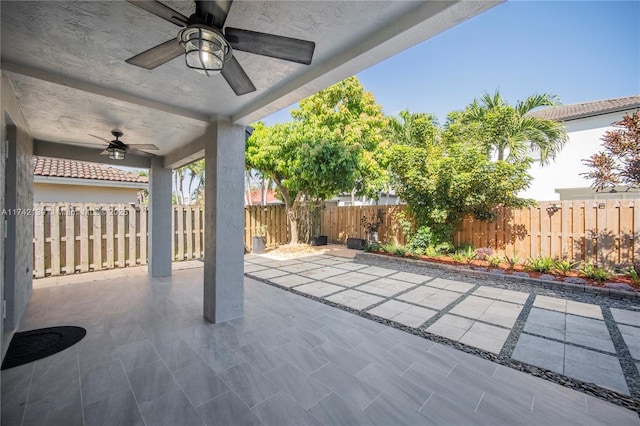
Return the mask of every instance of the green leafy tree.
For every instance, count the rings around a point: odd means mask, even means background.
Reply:
[[[383,151],[380,146],[384,140],[384,130],[388,122],[371,93],[367,92],[355,77],[351,77],[301,101],[298,109],[292,110],[293,121],[268,127],[261,123],[256,124],[254,132],[246,144],[246,166],[257,169],[263,177],[271,179],[285,205],[290,225],[292,242],[297,243],[299,239],[299,221],[308,218],[299,211],[303,204],[331,198],[338,194],[351,191],[376,197],[386,181],[385,171],[379,164]]]
[[[554,160],[568,140],[566,130],[562,124],[553,120],[538,117],[529,113],[538,107],[558,105],[556,97],[549,94],[532,95],[523,101],[518,101],[515,106],[509,105],[502,97],[498,90],[492,95],[485,93],[466,108],[463,113],[452,116],[459,120],[465,125],[470,126],[470,132],[476,140],[483,144],[489,155],[495,154],[498,160],[503,160],[513,163],[523,161],[530,157],[532,151],[537,151],[540,156],[541,165],[547,165]]]
[[[435,120],[427,115],[404,113],[399,124],[409,129],[399,129],[399,135],[410,135],[396,140],[389,150],[388,160],[393,185],[401,199],[407,203],[416,223],[416,229],[428,227],[433,236],[433,244],[450,242],[454,233],[460,226],[465,216],[471,214],[480,219],[489,220],[494,219],[494,209],[499,206],[521,207],[530,204],[532,200],[520,199],[516,193],[529,186],[531,178],[527,173],[530,160],[516,162],[492,161],[483,145],[468,137],[471,133],[467,127],[448,126],[441,132],[435,125]],[[415,131],[415,119],[423,120],[422,131]]]
[[[599,191],[607,187],[623,186],[634,187],[640,187],[640,109],[633,114],[629,113],[624,116],[622,120],[613,123],[615,130],[606,132],[602,138],[604,151],[598,152],[582,162],[592,169],[582,175],[593,181],[592,187]]]
[[[284,204],[289,222],[292,243],[298,243],[298,222],[301,218],[299,207],[302,203],[313,200],[329,198],[354,186],[359,157],[358,147],[351,145],[331,134],[328,129],[309,126],[299,120],[267,127],[262,123],[255,124],[253,135],[247,140],[246,155],[247,164],[258,170],[273,181]]]
[[[378,198],[379,193],[388,181],[385,169],[379,164],[384,160],[385,132],[388,125],[388,119],[382,114],[382,106],[376,103],[374,95],[366,90],[354,75],[321,91],[299,102],[299,108],[291,111],[294,120],[303,122],[308,128],[321,128],[327,130],[332,137],[342,140],[348,146],[357,147],[359,156],[358,161],[359,165],[355,173],[354,187],[349,189],[357,195],[365,195],[371,198]]]

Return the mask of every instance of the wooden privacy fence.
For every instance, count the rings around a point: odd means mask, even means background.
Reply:
[[[34,267],[33,272],[35,277],[54,275],[69,274],[145,264],[147,260],[147,207],[124,204],[106,205],[102,204],[68,203],[36,203],[33,214],[34,233],[33,248]]]
[[[147,265],[148,243],[148,209],[147,205],[70,203],[36,203],[33,212],[34,239],[33,244],[33,275],[37,278],[140,265]],[[172,246],[173,260],[200,259],[204,254],[204,207],[192,205],[174,205],[172,217]],[[279,245],[288,243],[289,233],[284,208],[280,206],[250,206],[245,209],[245,221],[244,242],[249,251],[252,247],[252,236],[256,235],[262,225],[267,225],[267,245]]]
[[[520,210],[499,209],[497,220],[490,223],[467,218],[454,238],[455,245],[470,244],[476,247],[492,247],[500,255],[516,255],[522,260],[540,255],[571,259],[577,261],[590,261],[608,266],[640,262],[640,207],[637,200],[592,200],[584,201],[541,202],[535,207]],[[127,204],[37,203],[33,212],[34,224],[34,277],[41,277],[147,264],[148,242],[147,236],[148,206]],[[362,216],[371,222],[380,208],[384,212],[379,232],[380,240],[405,244],[406,240],[397,221],[397,214],[406,208],[401,205],[388,206],[361,206],[327,207],[321,213],[321,235],[326,235],[329,242],[344,244],[348,238],[367,238],[361,222]],[[204,253],[204,208],[200,206],[174,206],[172,224],[173,233],[172,250],[174,260],[200,259]],[[245,211],[244,244],[249,251],[252,247],[252,237],[259,233],[263,225],[267,225],[266,246],[282,245],[289,241],[290,235],[284,206],[246,206]]]
[[[635,261],[640,263],[640,206],[638,200],[602,200],[541,202],[535,207],[520,210],[508,209],[499,210],[497,220],[489,223],[469,218],[465,220],[461,230],[455,234],[454,244],[470,244],[476,247],[492,247],[500,254],[517,255],[522,261],[529,257],[546,256],[570,259],[574,261],[588,261],[610,267],[614,265],[628,265]]]
[[[322,234],[327,236],[330,243],[346,244],[347,238],[367,238],[365,229],[361,222],[362,217],[366,217],[368,222],[374,221],[377,213],[380,208],[383,212],[382,223],[378,231],[380,241],[395,241],[399,244],[406,244],[405,238],[396,219],[396,215],[407,207],[403,205],[394,205],[390,206],[352,206],[326,207],[322,213]]]
[[[147,264],[148,242],[148,207],[144,205],[117,204],[63,203],[36,203],[33,214],[34,234],[33,249],[34,259],[33,274],[36,278],[81,272],[96,271]],[[204,245],[203,219],[205,210],[199,206],[174,206],[172,218],[172,227],[173,231],[172,250],[174,260],[196,259],[202,257]]]
[[[290,229],[287,220],[285,209],[283,205],[276,205],[262,206],[259,205],[255,206],[245,206],[245,216],[244,243],[247,250],[252,250],[252,237],[259,235],[262,227],[266,225],[266,233],[265,238],[267,247],[285,244],[289,242],[290,234]]]

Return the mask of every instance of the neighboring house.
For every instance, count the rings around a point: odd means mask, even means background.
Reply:
[[[333,198],[333,199],[325,201],[325,205],[330,206],[352,206],[387,205],[396,205],[402,203],[393,190],[388,192],[384,191],[380,192],[378,200],[362,196],[353,198],[351,194],[343,194]]]
[[[534,179],[530,188],[519,195],[541,201],[556,200],[622,198],[640,198],[640,191],[626,188],[616,188],[616,192],[597,192],[591,188],[591,181],[580,174],[590,170],[582,161],[595,153],[603,150],[601,138],[608,131],[613,129],[612,123],[620,120],[627,112],[632,113],[640,108],[640,95],[624,97],[548,108],[535,111],[529,114],[536,116],[556,120],[564,123],[567,129],[569,140],[554,162],[545,167],[541,167],[539,162],[533,162],[530,172]]]
[[[34,156],[34,202],[71,202],[94,203],[138,203],[138,191],[148,188],[148,178],[131,172],[95,163]]]
[[[391,205],[395,205],[400,203],[400,199],[396,196],[395,191],[391,190],[390,192],[381,192],[380,197],[378,201],[368,198],[362,196],[353,198],[351,194],[342,194],[330,200],[326,200],[324,204],[331,207],[336,206],[346,206]],[[263,190],[252,190],[250,194],[252,200],[248,203],[247,194],[245,191],[245,206],[250,205],[263,205]],[[278,198],[277,198],[275,189],[269,189],[267,192],[266,205],[283,205],[284,203]]]
[[[250,191],[250,200],[247,200],[247,195],[245,190],[245,206],[252,205],[264,205],[262,204],[271,205],[280,205],[284,204],[281,200],[276,197],[275,189],[268,189],[266,196],[266,203],[263,203],[263,197],[264,195],[262,190],[258,189]]]

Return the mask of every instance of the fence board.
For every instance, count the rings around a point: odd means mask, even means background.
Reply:
[[[35,213],[33,217],[34,225],[34,276],[38,278],[46,276],[45,275],[45,219],[46,219],[42,205],[37,204],[35,209]]]
[[[91,218],[92,220],[93,253],[93,270],[103,270],[103,252],[102,248],[103,244],[103,239],[102,216],[97,209],[99,207],[95,205],[91,205],[91,210],[93,213]]]
[[[200,206],[196,206],[194,210],[194,258],[201,258],[202,254],[201,241],[201,225],[200,227],[202,210]]]
[[[148,208],[145,206],[140,206],[139,227],[140,250],[139,248],[140,256],[140,261],[141,265],[147,265],[147,242],[148,234],[147,227],[148,220],[147,222]]]
[[[89,265],[90,261],[89,256],[89,214],[87,208],[83,206],[80,206],[79,211],[80,213],[78,217],[80,229],[79,237],[80,243],[79,252],[80,262],[80,266],[79,268],[80,272],[89,272]]]
[[[64,211],[65,213],[63,217],[65,222],[65,235],[64,239],[65,243],[65,274],[75,274],[75,225],[74,221],[75,217],[70,205],[66,206]]]

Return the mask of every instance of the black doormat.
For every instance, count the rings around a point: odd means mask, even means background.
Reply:
[[[12,368],[18,366],[40,359],[44,358],[59,352],[71,346],[81,340],[86,335],[86,331],[83,327],[69,326],[61,326],[38,329],[24,332],[15,333],[11,341],[5,357],[2,363],[1,370]]]

